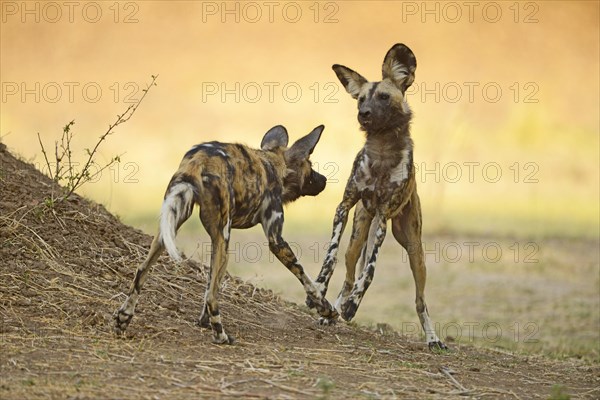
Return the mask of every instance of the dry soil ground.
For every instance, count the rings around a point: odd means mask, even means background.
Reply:
[[[271,292],[228,276],[221,291],[225,327],[238,339],[235,346],[218,346],[210,343],[211,333],[194,325],[202,303],[206,274],[202,265],[189,260],[179,266],[162,257],[145,288],[134,319],[124,339],[113,336],[111,314],[122,301],[135,269],[147,252],[151,237],[122,224],[102,207],[77,196],[50,209],[43,205],[54,184],[27,164],[15,158],[0,143],[0,399],[71,398],[330,398],[520,398],[600,398],[600,365],[572,360],[559,361],[541,356],[525,356],[467,346],[455,346],[448,352],[433,355],[422,342],[398,334],[381,325],[376,329],[341,323],[331,327],[318,327],[315,316],[304,307],[285,302]]]

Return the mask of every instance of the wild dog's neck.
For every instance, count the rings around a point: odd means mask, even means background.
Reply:
[[[401,127],[391,130],[374,134],[367,134],[367,139],[364,148],[369,159],[374,164],[380,165],[384,167],[389,167],[397,165],[401,161],[404,150],[409,150],[412,158],[413,143],[407,126],[402,129]]]

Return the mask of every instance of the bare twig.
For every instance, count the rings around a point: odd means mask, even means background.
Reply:
[[[462,392],[469,392],[469,390],[467,389],[454,378],[447,367],[440,367],[439,369],[444,375],[450,379],[454,386]]]
[[[113,133],[113,129],[119,125],[128,121],[132,117],[152,86],[156,86],[156,80],[158,76],[152,75],[152,80],[145,90],[143,90],[143,94],[139,101],[129,106],[123,114],[117,115],[117,120],[109,126],[106,132],[100,136],[99,140],[94,147],[89,153],[88,158],[81,171],[88,171],[88,170],[100,145],[109,135]],[[70,190],[65,196],[68,197],[79,187],[85,174],[81,173],[73,184]]]
[[[41,139],[39,132],[37,134],[39,143],[44,157],[50,178],[54,180],[54,177],[52,173],[52,169],[46,153],[45,148]]]
[[[99,138],[92,150],[86,149],[87,154],[87,158],[81,169],[77,169],[72,157],[72,151],[71,144],[73,137],[72,127],[76,121],[71,121],[64,127],[60,142],[55,141],[55,161],[56,163],[53,174],[51,163],[49,162],[47,154],[39,133],[38,134],[38,140],[42,150],[50,178],[56,182],[65,186],[65,192],[57,199],[53,195],[47,201],[47,205],[53,205],[62,201],[68,198],[78,189],[84,184],[95,178],[103,171],[119,161],[122,154],[111,158],[109,162],[94,173],[90,173],[90,169],[95,160],[99,148],[109,135],[113,134],[116,127],[126,122],[133,116],[152,86],[156,86],[156,81],[159,75],[152,75],[152,80],[143,91],[143,94],[137,102],[128,106],[126,110],[122,114],[118,114],[116,119]]]

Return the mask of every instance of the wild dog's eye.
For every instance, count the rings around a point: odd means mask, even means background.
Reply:
[[[360,96],[358,100],[359,104],[363,103],[365,99],[365,96]]]
[[[380,93],[378,96],[380,100],[386,101],[387,100],[391,97],[390,96],[388,93]]]

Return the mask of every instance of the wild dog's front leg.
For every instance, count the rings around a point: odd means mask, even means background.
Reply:
[[[316,280],[316,286],[320,297],[325,297],[328,287],[329,282],[333,273],[337,260],[337,254],[341,237],[344,231],[348,218],[349,210],[359,201],[358,192],[351,178],[346,189],[343,201],[338,205],[334,219],[332,237],[320,272]],[[306,298],[306,303],[309,308],[313,308],[315,306],[310,296]]]
[[[435,331],[434,326],[429,316],[424,293],[427,273],[424,261],[424,254],[421,239],[421,233],[422,219],[419,198],[415,190],[412,195],[410,202],[406,205],[400,214],[392,219],[392,231],[395,238],[406,250],[408,254],[410,266],[414,277],[416,293],[416,310],[427,340],[430,349],[447,349],[447,347],[438,337]]]
[[[133,281],[130,287],[126,301],[121,306],[113,315],[115,323],[114,328],[115,333],[120,334],[124,333],[132,319],[134,314],[136,305],[142,288],[147,279],[149,271],[160,255],[164,248],[158,234],[153,241],[147,258],[137,270]]]
[[[341,317],[349,322],[354,316],[366,291],[371,284],[374,274],[378,254],[381,246],[386,236],[387,222],[386,218],[378,213],[372,221],[369,233],[368,244],[365,261],[366,265],[355,284],[350,295],[345,302],[341,304]]]
[[[339,243],[347,222],[349,209],[346,205],[342,203],[337,207],[333,225],[333,231],[330,243],[320,272],[316,279],[316,284],[321,297],[325,296],[327,292],[329,282],[335,268],[337,261],[337,254],[339,247]],[[311,309],[315,306],[311,298],[307,297],[306,303]]]
[[[269,246],[271,251],[294,275],[302,284],[309,299],[321,317],[333,320],[337,318],[338,314],[327,300],[320,293],[313,282],[304,271],[303,267],[299,264],[295,255],[286,241],[279,237],[273,238],[269,238]]]
[[[289,245],[282,237],[282,233],[284,218],[283,210],[280,199],[276,198],[267,198],[264,204],[264,209],[261,223],[266,236],[267,236],[270,250],[278,259],[283,264],[291,271],[302,284],[307,294],[307,298],[310,298],[320,315],[325,318],[337,318],[337,312],[333,309],[329,303],[317,290],[314,283],[306,274]]]

